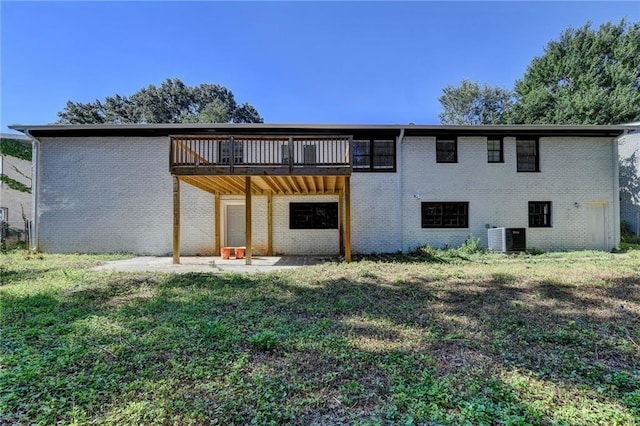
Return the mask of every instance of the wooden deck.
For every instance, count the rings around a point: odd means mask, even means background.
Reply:
[[[269,176],[345,176],[351,174],[352,164],[350,153],[351,138],[347,136],[257,136],[218,135],[214,136],[175,136],[171,137],[170,170],[173,175],[231,175],[252,176],[256,175]]]
[[[340,249],[348,263],[351,259],[350,178],[352,170],[352,156],[350,151],[352,137],[343,135],[333,136],[324,135],[320,136],[226,135],[185,135],[171,137],[169,167],[174,179],[173,197],[174,205],[173,262],[180,263],[180,183],[184,182],[214,195],[215,251],[220,252],[220,195],[245,195],[245,230],[246,264],[250,266],[252,259],[252,195],[266,195],[268,206],[267,220],[268,234],[268,255],[272,254],[272,195],[336,195],[339,206],[339,221]]]

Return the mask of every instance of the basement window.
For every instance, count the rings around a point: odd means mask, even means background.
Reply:
[[[338,202],[321,203],[305,202],[303,203],[290,203],[290,229],[338,229]]]
[[[468,228],[468,202],[421,202],[421,218],[422,228]]]
[[[551,227],[551,201],[531,201],[528,203],[529,219],[529,227]]]

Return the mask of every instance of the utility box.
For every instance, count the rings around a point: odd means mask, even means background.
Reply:
[[[492,228],[488,229],[488,248],[493,251],[498,252],[520,252],[526,250],[526,228],[506,228],[502,227],[500,228]]]

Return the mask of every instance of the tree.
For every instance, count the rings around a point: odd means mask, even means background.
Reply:
[[[504,123],[512,105],[512,94],[510,90],[485,84],[481,87],[479,83],[464,79],[458,87],[448,86],[443,89],[443,94],[439,99],[443,110],[439,117],[442,124],[470,124],[474,125],[485,124],[497,124]]]
[[[578,29],[570,28],[563,32],[558,41],[551,41],[545,48],[544,55],[533,59],[522,79],[515,83],[516,101],[509,120],[514,123],[539,124],[618,124],[640,120],[640,23],[629,24],[623,20],[618,24],[608,23],[601,25],[597,31],[592,29],[590,22]]]
[[[112,97],[106,97],[104,101],[97,100],[89,103],[77,103],[68,101],[63,111],[58,113],[59,123],[66,124],[110,123],[118,124],[133,123],[222,122],[264,122],[254,107],[246,103],[238,106],[231,91],[223,86],[205,83],[191,88],[178,79],[167,79],[159,86],[151,85],[138,91],[129,97],[116,94]]]
[[[214,99],[203,107],[200,111],[201,112],[188,114],[183,116],[182,122],[199,123],[197,122],[208,123],[225,123],[230,121],[231,117],[231,113],[228,106],[218,99]]]
[[[32,158],[32,152],[30,143],[22,140],[11,138],[0,138],[0,155],[4,155],[31,162]],[[24,183],[12,178],[4,173],[0,173],[0,182],[4,183],[10,188],[20,192],[31,193],[31,178],[24,173],[15,166],[12,165],[13,171],[18,175],[22,176],[27,182],[27,184]]]

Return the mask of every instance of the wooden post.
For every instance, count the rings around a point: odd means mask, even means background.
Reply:
[[[273,233],[273,224],[272,219],[273,213],[272,208],[273,210],[272,201],[272,193],[268,193],[267,196],[267,229],[268,233],[267,250],[267,256],[273,256],[273,239],[272,241]]]
[[[234,138],[233,136],[229,136],[228,146],[229,152],[229,163],[230,173],[233,174],[234,165],[235,157],[235,147]]]
[[[251,177],[246,175],[245,180],[245,241],[246,253],[245,251],[246,259],[246,265],[251,265],[252,261],[252,231],[251,227],[252,221],[252,208],[251,203],[252,199],[251,188]]]
[[[288,162],[289,168],[289,172],[291,175],[293,171],[294,157],[293,159],[294,151],[294,145],[293,138],[291,135],[289,138],[289,145],[288,151],[289,157]]]
[[[173,245],[173,264],[180,264],[180,182],[178,176],[173,176]]]
[[[344,191],[338,191],[338,215],[339,249],[339,254],[344,256],[344,198],[343,200],[344,195]]]
[[[350,264],[351,260],[351,217],[350,194],[350,176],[345,176],[345,187],[344,191],[345,199],[345,242],[344,240],[345,248],[345,261]]]
[[[215,219],[214,226],[214,238],[215,246],[214,251],[216,255],[220,255],[221,243],[221,223],[220,200],[220,195],[215,193],[214,208],[214,215]]]

